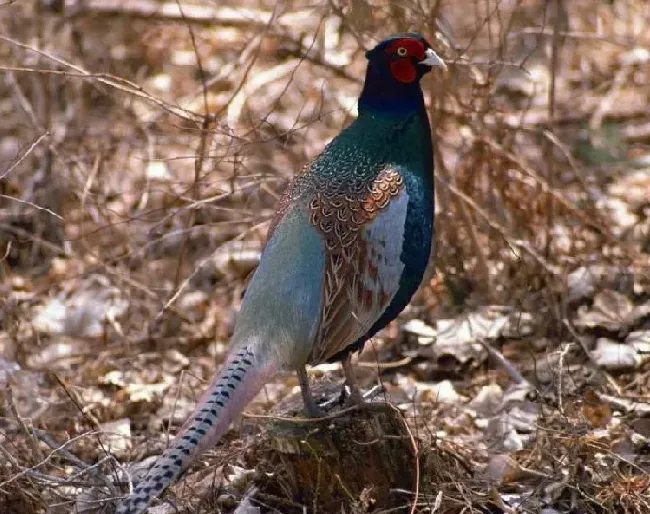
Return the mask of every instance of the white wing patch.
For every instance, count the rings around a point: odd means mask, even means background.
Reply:
[[[323,309],[318,332],[311,352],[310,363],[317,363],[327,360],[364,336],[385,311],[398,291],[401,277],[405,267],[401,259],[408,203],[409,198],[402,177],[398,171],[388,167],[370,182],[360,185],[355,194],[338,192],[321,191],[314,196],[309,205],[311,223],[319,229],[324,238],[327,257],[323,286]]]
[[[359,242],[363,248],[358,264],[353,285],[349,290],[351,310],[359,323],[358,329],[349,344],[364,335],[384,312],[397,292],[402,274],[405,266],[401,259],[401,255],[403,244],[408,201],[406,190],[402,189],[398,196],[392,199],[388,206],[378,214],[374,220],[361,230]]]

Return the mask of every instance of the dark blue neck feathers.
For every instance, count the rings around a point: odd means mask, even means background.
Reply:
[[[406,115],[410,115],[416,112],[425,113],[425,105],[422,91],[418,79],[408,84],[400,82],[393,77],[388,67],[379,63],[369,62],[363,89],[359,98],[358,106],[360,115],[368,112],[372,112],[401,117]]]

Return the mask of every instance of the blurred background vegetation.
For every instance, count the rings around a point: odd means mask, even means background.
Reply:
[[[202,0],[17,0],[0,2],[0,386],[0,445],[6,462],[0,466],[0,511],[9,512],[65,511],[84,485],[72,480],[80,465],[47,444],[76,437],[70,448],[87,463],[140,458],[164,445],[163,424],[182,422],[203,384],[223,356],[246,281],[257,264],[273,209],[287,181],[354,117],[365,66],[364,51],[391,32],[420,31],[449,65],[448,74],[432,73],[423,82],[435,135],[437,200],[435,251],[425,285],[402,317],[381,334],[362,357],[366,385],[380,377],[414,425],[431,429],[421,442],[430,446],[441,433],[499,489],[495,497],[483,483],[475,500],[467,500],[467,472],[436,482],[433,471],[424,480],[434,493],[445,490],[444,512],[482,512],[489,503],[498,513],[509,487],[527,498],[523,512],[647,512],[650,464],[635,457],[641,436],[648,448],[647,398],[650,390],[650,6],[645,0],[332,0],[328,1]],[[457,424],[464,404],[497,383],[506,392],[510,378],[490,365],[479,341],[492,340],[550,403],[547,413],[561,437],[531,437],[504,447],[510,425],[482,447],[489,423],[478,408],[462,431]],[[250,409],[263,411],[296,388],[295,378],[283,375]],[[622,469],[592,449],[594,429],[619,427],[599,443],[631,465]],[[516,460],[539,473],[531,486],[508,474]],[[444,381],[458,394],[441,407],[437,386]],[[491,465],[496,453],[513,458],[498,474]],[[644,412],[621,404],[622,398],[646,399]],[[538,398],[530,402],[539,416],[546,404]],[[561,460],[578,454],[582,467]],[[557,495],[544,487],[565,483]],[[623,440],[629,443],[620,454],[613,447]],[[374,511],[357,503],[349,511]],[[538,431],[536,417],[526,433]],[[537,373],[546,364],[548,377]]]

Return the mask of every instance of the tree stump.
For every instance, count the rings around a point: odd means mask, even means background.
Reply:
[[[293,418],[271,420],[248,455],[248,459],[260,472],[259,491],[271,498],[305,506],[311,511],[332,512],[350,511],[351,506],[362,511],[406,505],[408,500],[403,493],[396,493],[395,489],[414,491],[416,476],[416,454],[401,413],[382,399],[353,410],[338,407],[327,412],[327,419],[311,420],[304,417],[300,395],[298,394],[281,403],[272,414],[280,418]],[[337,396],[340,390],[337,385],[332,395]],[[288,504],[284,503],[283,513]],[[316,391],[318,397],[323,393]]]

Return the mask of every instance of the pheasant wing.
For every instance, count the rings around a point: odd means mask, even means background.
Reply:
[[[331,191],[316,192],[309,205],[311,223],[320,231],[325,240],[326,256],[323,293],[324,297],[320,323],[310,360],[311,364],[325,361],[355,342],[366,334],[387,308],[398,291],[404,267],[401,256],[408,202],[408,197],[401,174],[394,168],[389,167],[384,169],[373,179],[361,184],[356,191],[331,193]]]

